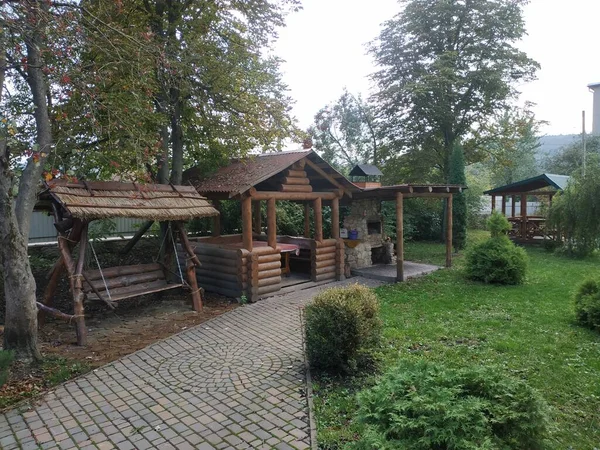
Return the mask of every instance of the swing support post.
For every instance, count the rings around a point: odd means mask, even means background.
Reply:
[[[191,290],[192,303],[194,311],[201,311],[203,307],[203,290],[199,286],[197,282],[196,271],[196,267],[200,267],[201,264],[190,242],[189,242],[185,228],[182,222],[177,222],[176,227],[178,231],[179,237],[182,247],[187,255],[186,262],[186,270],[187,280]]]

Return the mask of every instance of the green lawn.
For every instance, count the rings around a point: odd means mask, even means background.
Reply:
[[[526,380],[541,392],[551,407],[554,423],[548,449],[592,449],[600,445],[600,335],[575,324],[571,298],[577,285],[586,278],[598,275],[599,260],[571,260],[549,254],[541,249],[527,248],[530,259],[530,272],[525,285],[513,287],[485,285],[466,281],[461,275],[461,257],[456,258],[454,270],[442,270],[423,278],[396,285],[385,286],[375,290],[380,298],[385,340],[384,370],[400,358],[429,359],[455,366],[468,364],[495,365],[499,370]],[[353,419],[356,408],[355,393],[374,382],[375,377],[340,381],[316,376],[314,390],[320,448],[343,448],[345,442],[355,439],[360,433],[360,427]],[[439,244],[411,243],[406,247],[406,259],[438,263],[444,261],[444,246]],[[482,240],[486,234],[474,232],[471,240]]]

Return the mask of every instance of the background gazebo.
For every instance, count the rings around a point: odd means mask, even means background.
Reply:
[[[569,180],[568,176],[552,174],[541,174],[541,175],[495,188],[484,192],[485,195],[491,196],[491,204],[492,212],[496,209],[499,198],[501,211],[514,226],[510,236],[520,241],[530,241],[547,236],[545,223],[546,217],[537,211],[528,212],[528,199],[547,199],[548,206],[552,205],[552,197],[565,188]],[[510,198],[510,208],[507,212],[507,202]],[[518,200],[520,204],[519,208],[515,207]]]

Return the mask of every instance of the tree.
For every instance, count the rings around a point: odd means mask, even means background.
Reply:
[[[452,222],[453,240],[453,244],[456,251],[464,249],[466,245],[467,229],[467,205],[465,193],[458,193],[453,196]],[[466,185],[465,165],[462,148],[456,143],[451,156],[450,165],[450,173],[449,184]]]
[[[315,149],[322,154],[323,158],[332,164],[339,167],[351,167],[358,163],[369,163],[379,166],[384,159],[383,149],[378,136],[377,125],[372,107],[359,96],[355,96],[345,90],[337,101],[324,107],[318,111],[314,118],[314,124],[309,128],[308,133],[312,138]]]
[[[583,145],[581,137],[569,145],[562,148],[554,155],[546,157],[543,162],[544,169],[546,172],[563,175],[573,175],[582,170],[583,166]],[[588,167],[591,167],[600,165],[600,136],[587,136],[586,151],[586,163]]]
[[[397,153],[414,154],[414,158],[431,161],[439,171],[440,179],[448,181],[450,173],[450,156],[456,140],[462,141],[466,162],[471,163],[481,159],[482,142],[477,132],[494,115],[509,108],[518,93],[516,87],[520,83],[533,79],[539,65],[514,45],[525,33],[522,9],[527,0],[401,0],[405,8],[386,24],[370,51],[381,68],[372,76],[378,87],[373,99],[385,125],[384,134],[394,145]]]
[[[22,76],[29,89],[32,102],[36,134],[34,147],[26,155],[14,155],[11,147],[17,124],[4,117],[0,139],[0,243],[0,262],[3,267],[3,280],[6,305],[4,339],[4,349],[14,350],[16,359],[30,362],[42,358],[37,346],[37,324],[36,285],[29,263],[27,249],[31,215],[35,204],[39,181],[43,172],[44,164],[53,147],[52,129],[47,100],[49,89],[46,76],[43,71],[44,63],[44,51],[48,51],[45,37],[51,16],[47,1],[32,0],[27,2],[15,2],[10,5],[0,6],[0,102],[6,91],[7,76],[16,71]],[[22,60],[14,61],[9,44],[25,54]],[[19,178],[15,178],[16,164],[15,157],[25,159]]]

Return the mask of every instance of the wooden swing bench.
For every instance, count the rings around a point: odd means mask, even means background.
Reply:
[[[109,182],[82,182],[74,183],[62,180],[54,180],[45,184],[46,188],[41,194],[37,209],[52,212],[58,233],[58,244],[61,256],[51,271],[49,282],[42,302],[38,302],[39,313],[45,313],[75,323],[78,345],[85,345],[87,334],[85,323],[84,301],[101,301],[114,310],[118,301],[184,287],[190,288],[194,310],[202,309],[201,291],[198,286],[195,269],[200,263],[187,237],[183,221],[198,217],[218,216],[218,211],[191,186],[155,185],[141,185],[133,183]],[[106,218],[129,217],[162,222],[168,224],[163,229],[163,240],[159,252],[163,254],[163,260],[152,263],[101,268],[92,243],[87,238],[89,221]],[[72,316],[51,307],[59,280],[66,270],[68,274],[74,305]],[[176,239],[188,256],[185,269],[186,279],[177,257]],[[86,250],[89,245],[97,266],[97,270],[84,270]],[[177,262],[178,273],[172,272],[169,267],[172,255]],[[71,252],[79,242],[79,253],[76,262]],[[179,282],[170,282],[170,274],[175,274]],[[163,245],[168,241],[173,245],[172,249],[167,245],[162,253]]]
[[[87,300],[92,301],[115,302],[139,296],[146,295],[183,287],[185,283],[168,283],[162,265],[157,263],[112,267],[104,270],[97,269],[83,272],[85,280],[83,287]]]

